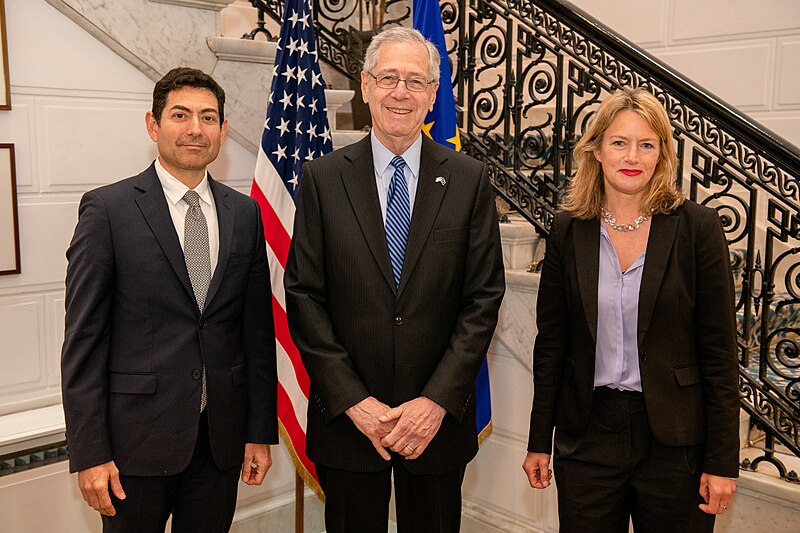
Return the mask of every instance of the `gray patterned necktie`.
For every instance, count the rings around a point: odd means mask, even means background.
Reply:
[[[200,196],[195,190],[188,190],[182,198],[189,206],[186,213],[184,231],[184,253],[186,266],[198,307],[202,314],[211,278],[211,269],[209,239],[207,222],[200,206]],[[207,403],[206,392],[206,373],[203,365],[202,374],[202,389],[200,410],[203,411]]]
[[[184,252],[186,265],[198,307],[201,313],[204,307],[210,281],[211,273],[208,228],[205,217],[200,206],[200,196],[193,190],[188,190],[182,198],[189,206],[186,213],[184,232]]]

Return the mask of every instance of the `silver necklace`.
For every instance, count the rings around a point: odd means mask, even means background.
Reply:
[[[608,226],[617,231],[624,232],[629,232],[634,231],[640,228],[641,224],[649,219],[649,215],[645,214],[641,214],[630,224],[618,224],[616,220],[610,212],[605,207],[601,207],[601,209],[603,220]]]

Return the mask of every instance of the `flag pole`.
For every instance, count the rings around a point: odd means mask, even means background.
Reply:
[[[298,471],[294,470],[296,474],[295,479],[295,533],[303,533],[304,529],[304,482]]]

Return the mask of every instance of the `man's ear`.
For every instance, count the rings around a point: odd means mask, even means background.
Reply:
[[[437,82],[433,87],[433,95],[432,100],[429,107],[429,112],[433,111],[434,105],[435,105],[436,97],[438,90],[440,84]]]
[[[369,81],[366,73],[363,70],[361,73],[361,87],[362,99],[364,103],[368,103],[369,98],[368,97],[368,83]]]
[[[225,141],[227,133],[228,125],[228,120],[226,117],[223,122],[221,126],[220,141],[220,146]]]
[[[154,115],[153,115],[152,111],[147,111],[145,117],[146,128],[149,136],[155,142],[157,143],[159,126]]]

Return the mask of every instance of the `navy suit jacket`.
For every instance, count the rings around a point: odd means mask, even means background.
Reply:
[[[423,395],[448,410],[437,435],[418,459],[402,463],[413,473],[444,473],[467,463],[477,451],[474,392],[475,380],[491,340],[504,290],[504,277],[497,216],[486,165],[423,137],[420,173],[400,284],[395,288],[377,190],[370,137],[306,164],[299,188],[293,238],[286,267],[285,282],[289,326],[311,380],[307,428],[307,451],[311,460],[330,467],[361,472],[378,471],[388,466],[343,411],[371,395],[391,407]]]
[[[738,477],[738,374],[733,280],[726,240],[717,212],[688,200],[670,215],[654,215],[652,220],[639,296],[638,333],[639,360],[646,413],[655,440],[665,446],[705,445],[703,472],[730,477]],[[549,235],[537,302],[537,334],[534,351],[534,394],[528,451],[551,453],[553,429],[580,436],[588,425],[593,391],[596,335],[600,233],[599,220],[577,220],[567,212],[556,214]]]
[[[205,365],[207,380],[207,413],[213,458],[220,469],[232,468],[243,461],[245,442],[277,443],[276,395],[277,377],[269,276],[261,217],[255,201],[208,177],[217,210],[219,230],[219,257],[202,314],[197,307],[181,247],[153,164],[139,175],[86,193],[81,201],[78,222],[67,255],[65,338],[62,353],[62,387],[71,472],[114,460],[122,474],[144,476],[172,475],[185,469],[191,459],[198,431],[201,388],[200,369]]]

